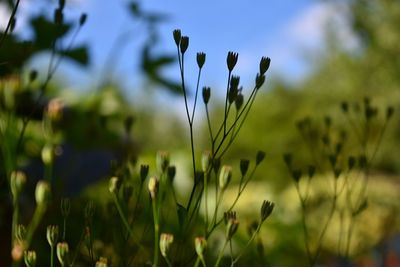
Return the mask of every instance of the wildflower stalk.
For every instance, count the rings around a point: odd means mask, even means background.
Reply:
[[[154,252],[153,263],[153,267],[157,267],[158,266],[159,242],[159,219],[156,201],[156,199],[152,199],[152,209],[153,213],[154,229]]]
[[[20,1],[21,0],[17,0],[14,6],[10,17],[5,30],[4,31],[4,32],[0,41],[0,47],[1,47],[10,30],[14,20],[15,20],[16,13],[18,9]]]
[[[225,249],[229,241],[228,238],[226,238],[223,246],[218,255],[217,260],[214,267],[218,267],[222,258],[224,254]]]
[[[113,200],[114,202],[121,219],[124,225],[130,236],[133,236],[133,233],[124,213],[123,214],[122,208],[119,202],[119,200],[116,194],[114,192],[113,195]]]

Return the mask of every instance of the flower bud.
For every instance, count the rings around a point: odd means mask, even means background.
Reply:
[[[33,82],[37,79],[38,73],[36,70],[31,70],[29,74],[29,82]]]
[[[227,66],[229,71],[231,72],[234,68],[237,62],[238,58],[238,53],[233,52],[229,51],[231,52],[228,52],[227,59]]]
[[[235,104],[236,110],[240,110],[242,106],[244,101],[244,97],[243,94],[242,94],[239,92],[236,97],[235,102]]]
[[[178,47],[181,41],[181,31],[178,29],[177,29],[173,31],[173,37],[175,42]]]
[[[45,165],[51,165],[54,161],[54,157],[55,155],[53,147],[51,144],[46,144],[42,149],[41,154],[42,160]]]
[[[293,170],[292,173],[292,177],[296,183],[299,182],[300,178],[301,180],[302,174],[301,170]]]
[[[122,181],[121,183],[121,181],[118,177],[114,176],[115,177],[111,177],[109,183],[109,191],[114,194],[118,193],[119,190],[121,186]]]
[[[27,179],[25,173],[21,171],[13,171],[10,176],[10,185],[12,194],[14,199],[17,199],[22,191],[26,183]]]
[[[230,218],[227,223],[226,236],[227,240],[230,240],[237,231],[239,225],[239,221],[236,219]]]
[[[207,240],[203,237],[196,237],[194,241],[195,245],[195,249],[197,254],[200,259],[204,260],[204,253],[206,249],[207,245]]]
[[[32,250],[29,250],[24,252],[24,260],[27,267],[35,267],[37,258],[36,253],[36,252]]]
[[[220,171],[219,180],[219,186],[221,190],[225,190],[229,183],[231,179],[232,175],[232,167],[227,165],[223,165]]]
[[[50,200],[51,192],[50,184],[46,181],[42,180],[37,183],[35,191],[35,197],[37,205],[47,205]]]
[[[246,159],[241,159],[240,161],[240,165],[241,175],[244,176],[245,176],[248,170],[249,165],[250,161]]]
[[[258,151],[256,155],[256,165],[258,165],[264,160],[266,153],[263,151]]]
[[[210,151],[204,151],[202,155],[202,171],[206,174],[208,172],[212,165],[212,156]]]
[[[79,25],[82,26],[84,25],[87,19],[87,15],[86,13],[82,13],[79,20]]]
[[[57,244],[57,248],[56,253],[57,251],[57,257],[62,267],[63,266],[68,266],[69,264],[69,248],[68,243],[64,242],[62,242]]]
[[[154,177],[150,177],[148,185],[148,189],[150,193],[151,198],[154,200],[156,198],[158,190],[159,184],[159,179],[157,177],[153,176]]]
[[[24,225],[20,224],[18,224],[15,231],[15,238],[16,238],[18,242],[23,243],[25,241],[26,233],[26,229]]]
[[[292,155],[293,154],[287,153],[283,155],[283,158],[285,163],[290,170],[292,166]]]
[[[100,257],[98,261],[96,262],[95,267],[106,267],[108,266],[108,262],[107,258],[103,257]]]
[[[201,69],[202,68],[205,62],[206,58],[206,54],[202,52],[198,52],[200,53],[197,53],[197,58],[196,56],[198,67]]]
[[[264,83],[265,81],[265,75],[262,75],[258,74],[257,73],[255,82],[256,84],[256,89],[260,89]]]
[[[388,108],[387,106],[386,115],[386,119],[389,120],[392,116],[394,112],[394,107],[390,106]]]
[[[47,240],[49,244],[52,248],[57,244],[59,233],[59,229],[58,225],[50,225],[46,227],[48,228],[47,229],[46,234]]]
[[[314,165],[309,165],[308,168],[308,174],[309,178],[312,178],[314,176],[316,169]]]
[[[271,61],[269,57],[262,57],[260,61],[259,70],[260,68],[260,74],[263,75],[264,75],[269,68],[270,66],[270,61]]]
[[[164,173],[167,169],[169,165],[170,161],[170,157],[169,152],[165,151],[158,151],[156,159],[156,162],[157,168],[160,173]]]
[[[261,211],[261,222],[265,221],[270,215],[272,213],[275,204],[272,202],[264,200],[262,204]]]
[[[182,36],[180,42],[180,50],[183,55],[186,51],[189,45],[189,37],[185,36]]]
[[[168,181],[172,184],[176,174],[176,167],[174,166],[168,166],[167,171],[167,175]]]
[[[206,104],[207,105],[209,101],[211,94],[211,88],[209,87],[203,87],[202,92],[203,100],[204,104]]]
[[[168,254],[169,251],[172,244],[174,240],[174,238],[173,234],[167,233],[162,233],[160,236],[160,249],[161,253],[164,258],[167,258]]]
[[[341,103],[341,108],[344,113],[347,113],[348,111],[348,103],[344,101]]]
[[[140,177],[142,184],[147,177],[149,172],[149,165],[141,165],[140,168]]]

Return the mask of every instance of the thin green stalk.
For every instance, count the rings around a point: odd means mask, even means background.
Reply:
[[[38,205],[35,210],[32,220],[28,228],[26,236],[26,240],[27,248],[29,248],[31,242],[34,234],[46,210],[46,205]]]
[[[7,36],[12,24],[12,22],[14,19],[19,6],[20,0],[17,0],[15,5],[13,9],[10,17],[5,30],[0,41],[0,48],[5,40],[6,36]]]
[[[66,235],[67,218],[67,216],[64,216],[63,221],[63,229],[62,240],[65,241]]]
[[[244,253],[248,248],[258,234],[261,229],[262,223],[263,222],[260,222],[257,227],[253,234],[249,240],[246,244],[244,248],[242,249],[241,250],[238,255],[234,260],[232,260],[231,266],[232,266],[242,257]]]
[[[228,243],[228,239],[225,239],[225,241],[223,247],[219,253],[216,263],[214,267],[218,267],[222,258],[226,247]]]
[[[153,199],[152,202],[152,206],[154,222],[154,252],[153,267],[157,267],[158,265],[159,244],[159,220],[158,216],[157,207],[155,199]]]
[[[13,242],[14,242],[16,234],[16,230],[19,220],[19,202],[17,197],[16,197],[13,202],[13,208],[12,225],[12,233],[11,244],[13,247]]]
[[[53,267],[54,265],[54,248],[55,247],[51,246],[50,261],[50,266]]]
[[[113,195],[113,199],[116,206],[121,219],[126,229],[129,233],[130,236],[133,236],[133,233],[127,220],[123,212],[117,196],[116,194],[111,194]]]

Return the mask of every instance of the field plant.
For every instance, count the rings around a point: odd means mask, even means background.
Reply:
[[[294,182],[300,204],[303,229],[305,250],[309,266],[317,266],[320,262],[320,257],[324,247],[327,233],[333,226],[333,220],[338,221],[337,239],[334,246],[337,255],[347,261],[357,253],[359,245],[353,242],[354,233],[358,223],[362,223],[359,219],[361,213],[368,208],[368,184],[371,175],[372,165],[382,141],[389,122],[393,115],[395,109],[389,105],[384,112],[372,104],[370,98],[366,98],[360,103],[354,103],[342,102],[340,106],[342,117],[338,118],[339,123],[335,125],[331,116],[325,116],[321,123],[308,117],[298,121],[297,127],[310,155],[310,163],[303,167],[296,162],[296,154],[284,154],[284,161]]]
[[[58,145],[63,138],[58,129],[65,108],[63,102],[57,98],[42,104],[50,82],[64,57],[69,56],[76,36],[86,20],[86,13],[80,17],[75,31],[66,46],[63,37],[68,30],[64,20],[65,1],[60,0],[54,12],[53,22],[46,24],[51,30],[45,38],[52,38],[49,43],[50,59],[44,79],[38,82],[39,73],[34,70],[29,73],[27,81],[21,80],[22,73],[18,73],[15,81],[9,78],[2,80],[1,87],[0,133],[1,159],[1,187],[11,200],[12,217],[10,234],[12,266],[58,265],[65,266],[160,266],[235,266],[260,232],[262,225],[274,210],[274,203],[268,200],[260,201],[260,214],[257,222],[253,224],[250,237],[241,246],[240,250],[236,249],[235,237],[239,227],[240,215],[235,213],[235,206],[248,184],[255,175],[257,168],[265,158],[263,150],[255,153],[254,159],[240,159],[236,168],[225,163],[224,157],[229,151],[244,124],[258,93],[265,81],[266,73],[270,65],[270,58],[264,57],[260,60],[258,73],[255,78],[255,84],[246,99],[238,76],[233,73],[239,57],[238,53],[229,52],[226,61],[228,73],[223,116],[219,118],[218,127],[214,128],[216,117],[210,114],[211,87],[200,87],[202,70],[206,62],[206,54],[201,52],[196,55],[198,76],[192,105],[186,85],[185,60],[188,54],[189,38],[181,35],[180,29],[173,31],[173,38],[176,45],[181,82],[181,90],[185,106],[189,130],[192,190],[187,193],[176,190],[174,180],[177,170],[168,151],[157,152],[155,169],[145,164],[137,166],[136,161],[129,157],[113,163],[104,205],[95,208],[95,202],[87,198],[85,207],[80,209],[83,214],[83,224],[76,228],[74,216],[82,216],[73,212],[72,206],[81,205],[73,200],[56,195],[56,183],[53,170]],[[41,129],[42,145],[41,157],[44,171],[43,176],[34,186],[35,206],[31,217],[22,202],[30,198],[25,191],[27,185],[32,185],[31,178],[21,169],[27,156],[24,148],[27,130]],[[199,105],[201,92],[209,133],[209,146],[202,151],[195,150],[194,125],[195,115]],[[8,25],[0,40],[0,48],[12,39],[11,34],[20,1],[16,1]],[[27,90],[32,100],[29,106],[25,106],[17,90]],[[235,199],[225,199],[224,194],[228,187],[238,187]],[[125,131],[129,135],[133,119],[128,116],[125,122]],[[56,214],[57,219],[47,220],[49,209]],[[229,209],[221,210],[224,200],[230,202]],[[39,246],[43,239],[48,243],[46,249]],[[53,223],[44,226],[49,220]]]

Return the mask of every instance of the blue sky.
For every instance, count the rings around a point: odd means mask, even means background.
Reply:
[[[312,62],[309,56],[322,47],[322,35],[324,24],[332,13],[332,9],[325,1],[307,0],[264,0],[244,1],[212,0],[195,1],[171,0],[167,1],[155,0],[140,1],[144,10],[166,13],[170,17],[160,28],[161,38],[159,51],[175,52],[175,45],[172,38],[172,30],[179,27],[184,34],[190,36],[190,44],[188,52],[188,70],[195,72],[195,55],[199,50],[207,54],[203,83],[218,87],[226,85],[226,73],[225,58],[228,51],[239,52],[239,59],[235,74],[241,75],[244,85],[252,83],[258,68],[259,59],[263,56],[272,58],[271,75],[278,75],[289,81],[299,80],[307,74]],[[77,39],[77,43],[88,43],[91,48],[91,66],[88,72],[78,68],[67,68],[68,78],[65,82],[72,87],[95,85],[103,74],[104,66],[116,39],[123,33],[127,33],[130,38],[126,45],[120,47],[114,61],[113,74],[116,80],[121,81],[127,87],[137,87],[142,82],[138,65],[138,47],[145,38],[145,31],[137,21],[133,20],[126,8],[130,1],[86,0],[67,0],[67,19],[77,18],[81,12],[88,12],[88,21]],[[43,5],[36,5],[38,0],[22,0],[17,31],[24,32],[24,17],[31,12],[52,11],[58,1],[47,2]],[[177,68],[172,68],[165,71],[166,75],[177,78]],[[5,18],[4,13],[0,7],[0,17]],[[188,78],[194,80],[194,75],[188,75]]]

